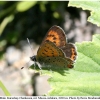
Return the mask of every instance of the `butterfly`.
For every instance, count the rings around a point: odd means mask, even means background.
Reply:
[[[71,43],[67,43],[67,39],[66,38],[65,33],[61,27],[55,25],[51,27],[44,38],[37,52],[37,55],[30,57],[31,60],[37,62],[41,63],[39,64],[44,64],[54,66],[54,67],[56,66],[64,68],[72,68],[75,66],[73,65],[76,59],[77,55],[77,53],[75,45]]]

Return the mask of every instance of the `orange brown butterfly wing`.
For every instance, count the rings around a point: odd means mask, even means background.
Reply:
[[[48,59],[50,59],[51,63],[53,61],[55,62],[53,62],[54,64],[57,63],[57,60],[54,61],[55,60],[53,59],[58,58],[58,63],[63,65],[64,67],[65,65],[61,63],[59,63],[60,58],[61,60],[61,61],[66,63],[67,63],[67,67],[72,68],[73,68],[73,64],[76,58],[77,54],[75,46],[73,44],[67,43],[66,37],[64,32],[63,29],[58,26],[54,25],[54,26],[50,28],[45,37],[43,41],[38,50],[37,55],[37,60],[42,60],[42,62],[46,62],[46,60],[49,61]],[[65,60],[63,61],[62,60],[63,58]]]
[[[73,65],[71,65],[70,60],[68,57],[66,61],[66,58],[62,57],[44,57],[43,62],[45,62],[45,64],[54,66],[56,69],[56,67],[59,68],[57,67],[62,68],[73,68]]]
[[[62,50],[57,47],[56,46],[55,44],[49,41],[47,41],[38,49],[37,54],[37,59],[45,57],[59,57],[57,56],[64,57],[65,56]]]
[[[61,27],[54,25],[54,26],[50,28],[42,42],[41,47],[46,41],[50,41],[54,43],[57,47],[61,47],[66,45],[67,42],[66,39],[65,33]]]
[[[56,46],[55,44],[49,41],[47,41],[41,46],[43,47],[40,47],[37,53],[37,61],[41,63],[46,63],[44,64],[50,65],[64,67],[69,68],[73,68],[73,64],[71,59],[70,59],[66,57],[65,59],[65,56],[62,50],[57,47]]]
[[[73,45],[75,44],[67,43],[67,45],[60,48],[60,49],[65,53],[66,57],[70,58],[73,62],[76,60],[77,54],[76,47]]]
[[[66,38],[65,33],[61,27],[54,25],[54,26],[50,28],[45,37],[41,45],[41,46],[45,43],[43,42],[49,41],[53,42],[55,45],[61,49],[62,49],[62,50],[65,54],[67,58],[70,58],[73,62],[75,60],[77,55],[75,46],[73,44],[67,43],[67,42]]]

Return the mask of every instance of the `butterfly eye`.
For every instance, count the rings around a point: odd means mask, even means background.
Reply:
[[[36,56],[33,56],[29,58],[33,61],[36,61]]]

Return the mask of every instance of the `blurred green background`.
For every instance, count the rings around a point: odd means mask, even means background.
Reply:
[[[36,54],[37,48],[38,50],[37,44],[39,46],[42,40],[49,29],[51,27],[54,25],[57,25],[63,28],[67,35],[67,38],[69,42],[73,42],[73,43],[77,42],[88,41],[92,39],[92,34],[96,33],[100,33],[100,28],[95,25],[91,23],[87,22],[87,19],[90,14],[90,11],[84,11],[80,8],[70,7],[68,7],[68,1],[32,1],[28,2],[24,1],[0,1],[0,79],[2,82],[13,96],[16,95],[42,95],[48,92],[45,92],[47,87],[43,84],[47,83],[43,80],[44,83],[39,82],[41,83],[37,87],[39,86],[44,88],[40,90],[36,90],[36,83],[32,83],[28,80],[36,80],[30,78],[34,77],[32,73],[27,68],[23,70],[19,69],[26,64],[29,60],[25,60],[25,54],[23,57],[23,50],[27,56],[26,58],[29,58],[30,54],[29,54],[31,51],[29,45],[26,47],[29,49],[24,48],[23,47],[26,44],[28,44],[26,38],[29,38],[31,43],[35,43],[36,45],[33,46],[33,50]],[[0,94],[4,93],[1,90]],[[21,44],[21,45],[18,44],[22,43]],[[25,42],[20,42],[23,41]],[[11,85],[12,82],[12,87]]]
[[[76,18],[80,19],[80,14],[78,13],[82,10],[80,9],[79,9],[71,7],[67,7],[68,5],[68,1],[33,1],[29,2],[11,1],[0,1],[0,52],[4,52],[7,47],[7,46],[12,45],[16,46],[19,42],[21,40],[26,40],[26,38],[32,39],[33,40],[38,44],[40,44],[42,40],[49,28],[53,25],[58,25],[64,28],[65,16],[67,12],[69,16],[70,15],[70,19],[74,20]],[[68,31],[74,28],[74,25],[67,30]],[[74,23],[74,22],[75,21],[71,22]]]

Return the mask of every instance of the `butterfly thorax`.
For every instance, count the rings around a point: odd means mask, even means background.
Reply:
[[[37,60],[36,59],[36,55],[33,56],[29,58],[31,59],[31,60],[36,62]]]

